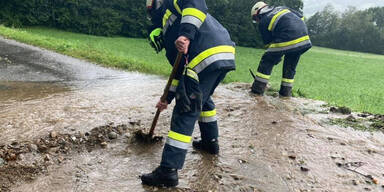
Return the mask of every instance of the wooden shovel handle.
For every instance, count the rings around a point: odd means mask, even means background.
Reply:
[[[165,103],[169,92],[169,89],[171,85],[173,80],[175,77],[179,67],[179,65],[183,55],[180,51],[177,55],[176,59],[174,63],[172,71],[170,75],[166,86],[160,100]],[[155,116],[152,122],[151,128],[149,134],[151,137],[154,133],[154,130],[156,126],[159,116],[161,111],[158,108]]]

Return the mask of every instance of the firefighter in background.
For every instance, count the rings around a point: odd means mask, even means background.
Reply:
[[[166,102],[159,101],[156,106],[161,110],[166,109],[168,104],[176,97],[176,104],[173,110],[170,129],[163,151],[161,163],[153,172],[141,176],[142,183],[151,186],[163,186],[170,187],[178,185],[178,177],[177,170],[182,169],[187,151],[190,144],[195,123],[198,119],[201,135],[201,140],[192,142],[194,149],[206,151],[211,154],[219,154],[218,133],[218,129],[215,105],[211,97],[215,89],[228,72],[235,69],[235,45],[230,38],[228,31],[214,18],[207,11],[205,0],[147,0],[147,11],[153,25],[149,28],[149,34],[150,43],[157,53],[165,47],[167,60],[172,64],[174,62],[178,52],[182,52],[185,56],[182,60],[180,66],[184,66],[179,69],[173,82]]]
[[[284,56],[283,71],[281,84],[279,92],[280,96],[289,97],[292,95],[292,89],[297,65],[302,54],[312,47],[307,28],[302,14],[292,9],[282,6],[275,7],[269,6],[264,2],[260,1],[253,6],[251,10],[251,14],[253,22],[258,23],[259,31],[261,34],[262,39],[267,48],[260,61],[251,90],[254,94],[263,95],[271,74],[273,67],[281,61],[282,56]]]

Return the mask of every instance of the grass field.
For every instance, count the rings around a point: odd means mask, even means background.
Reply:
[[[384,114],[384,55],[378,55],[330,49],[317,47],[314,47],[303,55],[298,66],[295,79],[294,92],[298,95],[309,98],[326,101],[331,105],[344,106],[350,107],[353,111],[362,111],[374,113]],[[165,58],[164,53],[156,54],[145,39],[139,39],[119,37],[99,37],[60,31],[59,30],[44,28],[32,28],[14,29],[0,26],[0,35],[23,42],[53,50],[60,53],[84,59],[104,65],[126,69],[132,71],[137,71],[167,76],[171,69]],[[237,70],[229,74],[224,82],[252,82],[253,80],[249,74],[249,68],[256,71],[259,61],[264,51],[265,50],[241,47],[237,47],[236,52],[236,60]],[[274,69],[271,79],[271,83],[272,89],[278,90],[281,79],[282,64],[278,64]]]

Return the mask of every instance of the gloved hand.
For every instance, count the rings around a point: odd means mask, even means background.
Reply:
[[[155,49],[156,53],[158,53],[164,48],[163,41],[162,29],[161,28],[157,28],[153,30],[152,31],[149,36],[150,45]]]

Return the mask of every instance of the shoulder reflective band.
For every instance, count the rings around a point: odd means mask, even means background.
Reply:
[[[177,18],[177,16],[176,16],[168,9],[167,9],[165,14],[164,14],[162,23],[163,25],[163,34],[166,34],[168,28],[173,25],[174,21],[175,22]]]
[[[217,121],[216,113],[216,109],[214,109],[210,111],[205,111],[201,112],[199,119],[199,122],[205,122],[203,123],[213,122]]]
[[[215,61],[224,60],[234,60],[235,58],[235,49],[233,46],[223,45],[221,46],[213,47],[206,50],[202,52],[198,55],[192,59],[192,60],[188,65],[188,67],[192,69],[197,73],[199,73],[211,64],[215,62]]]
[[[291,12],[287,9],[284,9],[273,16],[269,24],[268,29],[269,31],[273,31],[278,22],[283,15],[286,15],[284,14]]]
[[[179,84],[179,80],[174,79],[173,81],[172,79],[171,87],[170,85],[169,91],[176,92],[176,89]]]
[[[287,50],[302,46],[308,44],[312,43],[311,42],[308,35],[291,41],[280,43],[274,43],[270,45],[266,52],[274,52]]]
[[[180,15],[181,13],[182,15],[182,12],[178,4],[177,5],[177,0],[174,0],[174,7]]]
[[[202,25],[206,18],[206,14],[199,10],[195,8],[185,8],[187,9],[183,9],[182,14],[182,18],[181,23],[188,23],[193,25],[197,27],[198,29]]]

